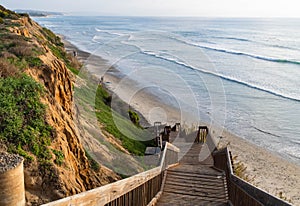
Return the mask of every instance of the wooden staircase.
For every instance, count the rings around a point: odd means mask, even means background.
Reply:
[[[210,153],[206,149],[205,151],[206,144],[202,144],[194,143],[180,161],[178,166],[168,169],[166,179],[161,197],[158,201],[156,205],[161,206],[165,206],[169,205],[174,206],[180,206],[184,205],[188,206],[199,205],[212,205],[219,206],[228,205],[228,198],[225,173],[213,167],[213,159]]]

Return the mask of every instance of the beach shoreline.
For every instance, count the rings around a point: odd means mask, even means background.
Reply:
[[[222,135],[218,138],[220,147],[227,145],[232,153],[233,156],[236,156],[236,161],[242,162],[247,168],[246,173],[252,180],[250,183],[276,196],[281,196],[292,202],[295,205],[300,205],[300,199],[299,195],[300,189],[300,166],[280,157],[276,154],[254,144],[223,129]],[[134,81],[129,84],[122,84],[122,88],[118,88],[118,85],[124,76],[115,68],[110,68],[110,71],[105,73],[103,77],[105,83],[108,88],[136,110],[140,112],[151,125],[156,121],[159,120],[168,124],[171,124],[182,121],[183,115],[178,109],[166,104],[154,95],[144,90],[140,90]],[[68,51],[75,51],[79,60],[83,62],[85,66],[92,74],[101,67],[107,67],[108,62],[100,57],[96,58],[90,58],[92,54],[80,50],[74,45],[68,42],[64,39],[65,45]],[[133,94],[135,95],[130,95],[129,99],[127,94]]]

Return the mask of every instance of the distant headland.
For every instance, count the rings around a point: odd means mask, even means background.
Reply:
[[[34,17],[42,17],[53,16],[57,16],[64,15],[63,13],[59,12],[42,11],[34,10],[24,10],[18,9],[14,11],[17,13],[26,13],[31,16]]]

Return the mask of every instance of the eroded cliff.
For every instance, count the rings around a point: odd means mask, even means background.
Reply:
[[[1,50],[1,78],[5,78],[13,73],[12,68],[16,69],[20,62],[25,62],[22,67],[15,71],[17,73],[21,72],[27,74],[43,86],[44,91],[40,98],[41,102],[46,106],[45,122],[52,127],[51,136],[51,141],[48,147],[50,158],[38,158],[29,150],[22,148],[30,158],[25,163],[25,177],[26,197],[28,205],[35,204],[39,204],[71,195],[97,187],[119,179],[119,176],[112,171],[101,165],[96,169],[92,169],[89,160],[81,143],[77,126],[73,97],[73,85],[74,77],[70,70],[71,69],[76,72],[72,58],[68,57],[59,38],[47,29],[41,27],[26,15],[18,15],[1,7],[1,38],[3,45],[6,45],[5,40],[10,41],[10,37],[21,36],[15,44],[24,44],[19,49],[22,54],[18,55],[16,51],[10,48],[19,48],[10,42],[10,46],[4,46]],[[35,58],[21,56],[28,48],[33,51]],[[6,145],[6,141],[0,139],[0,150],[4,150],[9,151],[9,146]]]

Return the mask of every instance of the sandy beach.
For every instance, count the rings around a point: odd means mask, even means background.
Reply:
[[[240,161],[247,167],[246,174],[248,174],[252,184],[274,195],[283,197],[294,205],[300,205],[300,166],[290,162],[263,148],[257,146],[240,137],[238,137],[224,130],[219,141],[219,146],[229,145],[229,149],[231,150],[233,156],[237,156],[235,161]],[[151,125],[156,121],[160,121],[164,123],[171,124],[178,122],[185,122],[188,124],[187,114],[182,114],[179,110],[164,103],[157,97],[146,90],[140,89],[137,83],[132,80],[123,82],[120,89],[120,82],[124,80],[125,77],[115,68],[109,68],[108,72],[103,71],[103,75],[104,81],[107,87],[132,107],[140,112]],[[92,73],[97,74],[99,78],[103,77],[98,75],[101,68],[107,68],[108,63],[100,57],[90,57],[89,53],[78,50],[75,46],[65,42],[68,51],[77,51],[78,58],[84,63],[86,68]]]
[[[300,166],[294,163],[292,163],[265,149],[261,147],[259,147],[240,137],[238,137],[224,130],[222,138],[223,137],[220,141],[220,146],[229,144],[229,148],[232,153],[233,157],[237,156],[236,161],[240,161],[247,167],[246,171],[246,175],[248,175],[251,180],[250,183],[278,197],[282,196],[288,201],[289,201],[294,205],[300,205]]]

